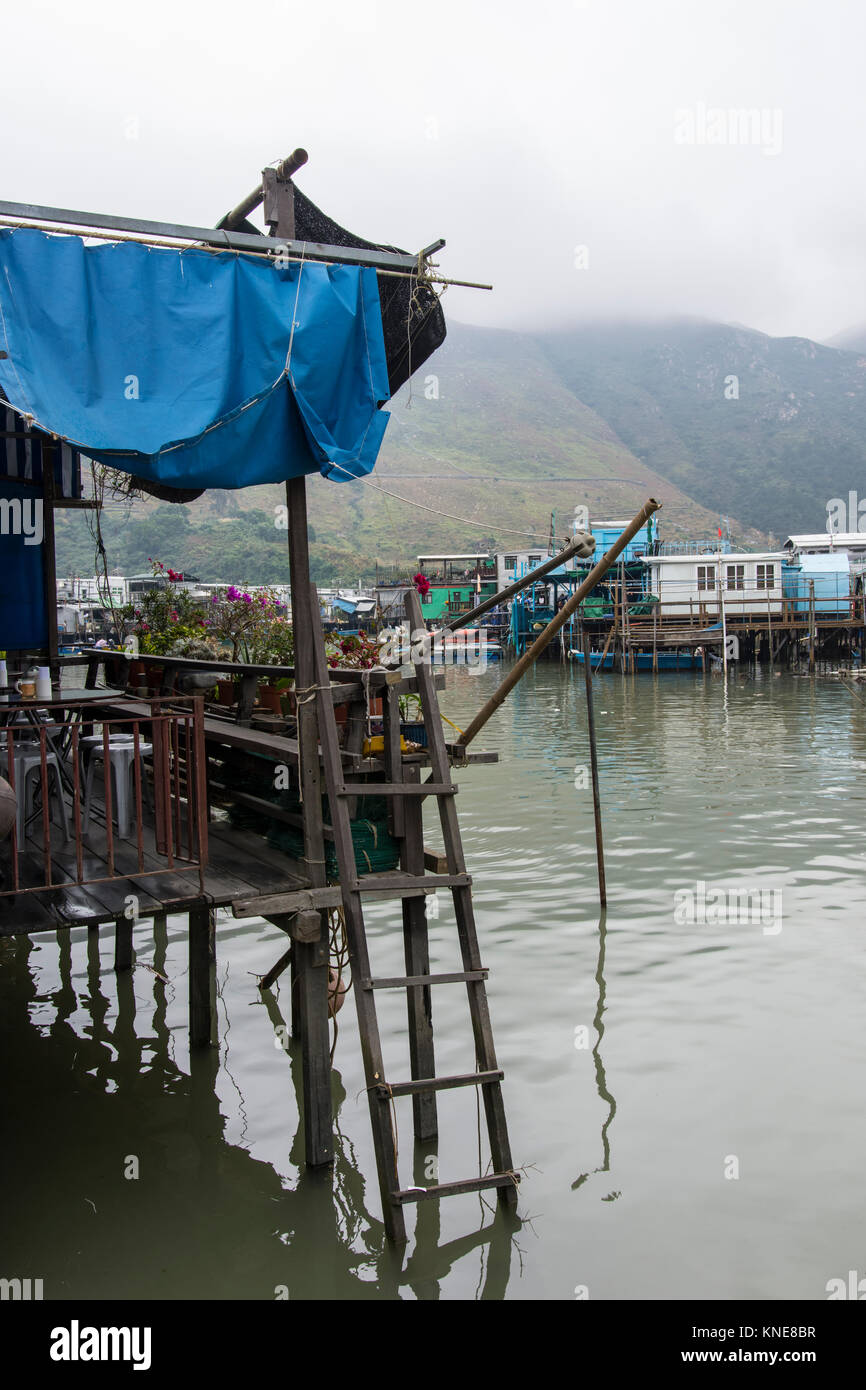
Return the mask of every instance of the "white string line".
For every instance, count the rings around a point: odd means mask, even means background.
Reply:
[[[304,267],[304,258],[307,244],[305,241],[302,248],[302,255],[298,275],[295,298],[292,314],[292,322],[284,373],[289,379],[294,391],[295,385],[290,368],[295,328],[300,324],[296,318],[301,284],[301,280]]]
[[[476,521],[440,510],[393,493],[375,483],[367,476],[357,477],[337,463],[331,463],[329,467],[344,473],[349,480],[363,483],[386,495],[407,505],[430,512],[441,517],[458,521],[465,524],[532,539],[538,543],[542,543],[538,533],[504,527],[492,521]],[[548,543],[549,535],[543,538],[544,545]]]

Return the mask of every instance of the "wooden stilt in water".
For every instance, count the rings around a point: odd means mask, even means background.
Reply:
[[[286,483],[297,702],[300,786],[303,809],[304,857],[311,887],[326,885],[318,724],[315,705],[316,659],[309,609],[309,555],[305,478],[298,477]],[[333,1162],[333,1124],[331,1094],[330,1035],[328,1011],[329,937],[327,910],[320,911],[320,935],[318,941],[295,941],[292,956],[292,1030],[299,1030],[302,1047],[306,1163],[313,1167]]]
[[[215,941],[215,912],[208,904],[201,904],[192,908],[189,913],[189,1031],[191,1047],[207,1046],[215,1041],[216,1023]]]
[[[658,605],[653,605],[653,645],[652,668],[654,673],[658,672],[657,649],[657,629]]]
[[[814,580],[809,580],[809,668],[811,673],[814,673],[815,667],[815,613],[814,590]]]
[[[595,731],[591,665],[590,658],[589,637],[584,634],[584,660],[589,744],[595,828],[600,903],[603,908],[607,903],[600,800]]]
[[[297,701],[300,793],[303,807],[304,856],[310,883],[314,888],[326,885],[317,717],[315,711],[316,664],[309,610],[309,544],[305,477],[287,480],[288,537]],[[321,911],[319,940],[294,940],[291,959],[292,981],[292,1035],[301,1037],[305,1128],[305,1159],[309,1166],[327,1165],[333,1161],[333,1130],[328,1005],[329,921],[326,909]],[[274,237],[292,239],[295,233],[294,188],[291,177],[297,164],[263,172],[262,189],[265,219]]]
[[[768,651],[771,675],[773,674],[774,666],[772,623],[770,601],[768,597],[767,629],[768,635]]]
[[[125,971],[132,968],[133,960],[133,920],[124,916],[119,916],[115,921],[115,971]]]

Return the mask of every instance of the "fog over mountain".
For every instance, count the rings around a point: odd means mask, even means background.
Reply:
[[[444,0],[418,25],[398,0],[327,0],[305,7],[263,0],[251,24],[200,0],[181,6],[160,0],[133,11],[109,0],[45,0],[4,14],[6,52],[39,56],[39,100],[29,62],[8,62],[4,71],[3,197],[210,226],[257,183],[262,166],[302,144],[311,155],[298,183],[325,210],[359,234],[417,249],[444,235],[441,269],[449,276],[494,283],[494,293],[451,288],[445,298],[450,316],[482,325],[537,330],[605,317],[695,316],[824,341],[866,317],[865,86],[866,8],[857,0],[733,0],[724,5],[697,5],[691,0],[540,0],[492,5]]]

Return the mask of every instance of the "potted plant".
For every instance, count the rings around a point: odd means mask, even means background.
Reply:
[[[401,721],[400,726],[401,734],[407,741],[423,747],[428,745],[427,733],[423,718],[423,709],[420,695],[416,693],[407,693],[399,697],[399,704]]]
[[[148,591],[134,604],[127,605],[121,612],[126,626],[137,638],[140,655],[165,656],[179,642],[205,638],[207,631],[206,622],[188,591],[179,587],[183,580],[183,575],[156,560],[151,560],[152,573],[160,582],[158,586]],[[148,665],[145,680],[151,688],[158,688],[162,681],[162,668]]]

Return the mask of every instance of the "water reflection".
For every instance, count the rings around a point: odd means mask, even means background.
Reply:
[[[195,1050],[186,1074],[173,1060],[174,1036],[167,1022],[167,1002],[175,987],[165,980],[166,923],[155,923],[152,998],[137,1011],[145,1036],[136,1032],[135,971],[114,972],[100,959],[98,932],[89,932],[85,944],[58,932],[59,987],[39,998],[37,958],[52,948],[49,937],[0,941],[2,996],[0,1030],[14,1040],[16,1063],[6,1114],[15,1121],[4,1163],[7,1190],[16,1192],[15,1208],[4,1212],[3,1255],[12,1266],[46,1271],[45,1298],[223,1297],[259,1299],[440,1298],[441,1283],[459,1261],[484,1252],[476,1298],[501,1300],[508,1286],[517,1222],[484,1201],[472,1230],[443,1241],[438,1201],[418,1203],[414,1245],[407,1251],[390,1248],[375,1209],[380,1198],[373,1168],[370,1204],[366,1177],[339,1122],[346,1093],[339,1071],[334,1071],[335,1159],[333,1171],[305,1170],[302,1117],[287,1155],[300,1174],[291,1187],[275,1169],[226,1139],[227,1122],[218,1095],[220,1075],[226,1076],[225,1047]],[[303,1115],[300,1045],[289,1038],[285,1056],[297,1114]],[[259,997],[273,1028],[286,1029],[278,998],[266,990]],[[86,988],[76,993],[72,958],[86,951]],[[415,1150],[415,1182],[421,1182],[431,1145]],[[45,1182],[54,1183],[50,1221],[43,1220]],[[274,1102],[290,1112],[291,1095]]]
[[[593,1173],[609,1172],[611,1155],[609,1131],[616,1113],[616,1100],[608,1088],[605,1070],[601,1054],[601,1045],[604,1034],[604,1020],[606,989],[604,972],[607,928],[606,922],[607,916],[606,909],[601,908],[598,925],[598,958],[595,976],[598,988],[596,1010],[593,1023],[596,1034],[596,1043],[592,1050],[595,1067],[596,1085],[600,1099],[608,1106],[608,1112],[601,1129],[602,1165],[592,1170]],[[588,1172],[580,1175],[572,1184],[572,1190],[576,1190],[584,1184],[592,1174]],[[601,1200],[613,1200],[618,1194],[609,1194]]]

